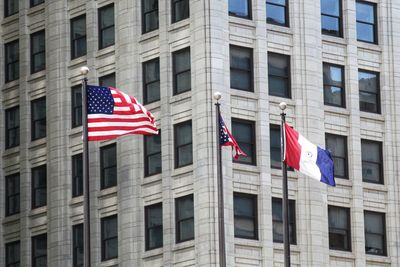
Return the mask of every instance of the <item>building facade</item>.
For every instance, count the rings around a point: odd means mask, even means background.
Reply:
[[[226,123],[248,156],[232,162],[230,148],[223,148],[226,245],[228,266],[283,266],[280,149],[280,102],[287,102],[287,121],[312,142],[331,150],[335,163],[336,187],[331,187],[289,170],[289,186],[292,266],[312,267],[329,266],[400,266],[400,106],[400,2],[387,0],[301,0],[145,0],[141,1],[121,0],[1,0],[0,31],[2,68],[0,68],[0,138],[1,142],[0,181],[0,266],[82,266],[83,234],[81,80],[80,67],[89,66],[88,83],[115,87],[139,99],[155,116],[160,136],[125,136],[117,139],[90,143],[91,258],[94,266],[218,266],[217,173],[214,92],[222,92],[222,113]]]

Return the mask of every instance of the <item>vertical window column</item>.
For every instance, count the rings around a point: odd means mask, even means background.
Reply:
[[[321,23],[322,33],[328,35],[339,37],[343,37],[342,28],[342,0],[321,0]]]
[[[238,193],[234,193],[234,231],[235,237],[241,238],[254,239],[258,240],[258,225],[257,196],[248,194]]]
[[[330,134],[325,134],[326,146],[326,147],[331,153],[334,163],[334,176],[338,178],[348,179],[348,170],[347,147],[347,137],[338,135]]]
[[[175,200],[176,208],[175,212],[176,218],[176,241],[177,243],[186,241],[194,239],[194,212],[193,195],[187,195],[189,196],[180,197]]]
[[[82,85],[78,85],[71,88],[71,127],[74,128],[82,125]]]
[[[190,52],[190,48],[187,48],[180,50],[173,53],[173,90],[173,94],[176,95],[191,90],[191,65]]]
[[[112,4],[101,8],[98,10],[99,26],[99,49],[101,49],[105,48],[114,44],[115,40],[115,32],[114,11],[114,4]]]
[[[174,145],[175,143],[175,168],[177,168],[192,164],[193,160],[192,141],[192,124],[191,120],[189,121],[183,122],[175,125],[174,128],[175,140]]]
[[[41,235],[32,237],[32,267],[46,267],[47,265],[47,234],[43,234]]]
[[[43,166],[36,167],[32,169],[32,209],[38,208],[47,205],[47,172],[46,165],[41,165]]]
[[[160,75],[159,58],[157,58],[143,63],[143,100],[144,104],[147,104],[160,100]]]
[[[356,10],[357,32],[357,40],[359,41],[371,43],[377,43],[377,21],[376,8],[376,4],[374,3],[363,1],[356,1]]]
[[[46,132],[47,128],[46,123],[46,99],[47,98],[44,97],[37,99],[31,101],[31,140],[33,141],[42,138],[46,137]]]
[[[338,250],[351,251],[352,248],[351,243],[351,238],[350,215],[350,209],[348,208],[333,206],[329,205],[328,208],[329,233],[329,245],[330,249]]]
[[[71,59],[73,59],[86,55],[87,50],[86,35],[86,15],[81,15],[81,16],[71,19]]]
[[[83,231],[83,224],[76,224],[78,225],[74,225],[72,230],[73,234],[73,267],[83,267],[84,265],[84,252]]]
[[[117,215],[113,215],[113,216],[106,217],[101,219],[101,241],[102,261],[106,261],[118,257],[118,224]]]
[[[9,82],[20,79],[19,78],[19,40],[16,40],[9,43],[5,44],[5,83]]]
[[[375,113],[380,113],[381,111],[380,96],[380,92],[379,73],[363,70],[359,70],[358,75],[359,88],[360,108],[361,111]]]
[[[251,48],[240,47],[231,45],[230,48],[230,87],[234,89],[253,92],[254,91],[253,87],[253,52]]]
[[[344,108],[346,107],[345,100],[345,92],[344,71],[344,67],[342,66],[332,64],[324,63],[323,66],[323,74],[324,96],[324,101],[325,105],[335,106]]]
[[[368,254],[387,256],[386,241],[386,234],[385,215],[384,213],[368,211],[364,211],[365,236],[365,252]]]
[[[5,263],[6,261],[5,267],[19,267],[20,265],[20,241],[16,241],[9,243],[5,244]]]
[[[16,106],[5,110],[5,149],[11,148],[19,145],[20,139],[20,123],[19,106]]]
[[[145,175],[146,177],[149,176],[156,174],[161,173],[162,168],[161,163],[161,132],[159,131],[158,135],[150,135],[144,136],[144,151],[145,159],[144,157]]]
[[[291,94],[290,63],[290,57],[286,55],[279,54],[268,52],[268,79],[269,95],[287,98],[291,98]]]
[[[83,160],[82,153],[72,156],[72,197],[75,197],[83,195]]]
[[[6,204],[5,202],[6,210],[6,216],[10,216],[16,214],[20,212],[20,176],[18,172],[17,174],[15,174],[9,175],[5,177],[5,186]]]
[[[142,0],[142,32],[143,34],[158,29],[159,25],[158,8],[158,0]]]
[[[361,141],[362,159],[362,173],[363,181],[373,183],[380,184],[384,184],[383,169],[382,143],[381,142],[362,139]]]
[[[38,32],[31,34],[31,73],[35,73],[45,69],[46,67],[45,43],[45,31],[43,30]]]
[[[149,250],[161,247],[163,246],[163,233],[162,210],[162,203],[158,203],[150,206],[145,207],[145,244],[146,250]]]
[[[112,144],[107,146],[101,147],[100,151],[101,157],[101,189],[104,189],[118,185],[117,184],[117,163],[116,144]]]

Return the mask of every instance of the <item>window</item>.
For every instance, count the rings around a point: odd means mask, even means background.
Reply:
[[[171,0],[172,2],[172,9],[171,7],[172,13],[172,23],[173,23],[189,18],[189,0]]]
[[[255,126],[254,122],[236,119],[232,119],[232,134],[237,142],[239,146],[248,157],[240,156],[237,162],[251,164],[256,166],[256,155],[255,132]]]
[[[19,108],[17,105],[16,107],[10,108],[6,110],[5,111],[5,146],[6,149],[14,147],[19,145],[20,139],[20,133],[19,126],[20,122],[19,113]]]
[[[333,159],[334,165],[334,176],[338,178],[341,178],[348,179],[348,171],[347,148],[347,137],[338,135],[330,134],[326,134],[325,137],[326,144],[326,148],[331,152],[331,155]]]
[[[6,176],[5,179],[6,185],[5,183],[6,207],[6,216],[8,216],[19,213],[20,211],[20,178],[19,173],[15,174],[14,174]]]
[[[5,245],[6,249],[6,267],[19,267],[20,265],[20,241],[14,241],[16,242],[8,243]]]
[[[143,88],[144,104],[147,104],[160,100],[160,75],[159,58],[157,58],[143,63]]]
[[[351,238],[350,215],[350,209],[348,208],[332,206],[329,205],[328,208],[329,232],[329,248],[331,249],[338,250],[351,251]]]
[[[240,17],[242,18],[251,19],[251,5],[250,1],[252,0],[229,0],[229,15],[234,16]]]
[[[384,183],[383,178],[383,171],[382,148],[382,144],[381,142],[366,140],[361,140],[362,158],[362,171],[363,181],[373,183],[382,184]]]
[[[12,15],[18,13],[19,9],[19,4],[18,6],[19,0],[5,0],[4,3],[4,17],[7,17]]]
[[[158,0],[142,0],[142,32],[143,34],[158,29],[159,25],[158,12]]]
[[[146,243],[145,241],[146,250],[149,250],[161,247],[163,246],[163,234],[162,211],[162,202],[157,204],[145,207],[145,227]]]
[[[258,227],[257,204],[257,196],[248,194],[238,193],[234,193],[234,233],[235,237],[241,238],[254,239],[258,240]]]
[[[44,70],[46,67],[45,43],[45,31],[43,30],[38,32],[31,34],[31,73],[35,73],[39,71]]]
[[[87,16],[84,15],[71,19],[71,59],[73,59],[86,55],[87,44],[86,43],[86,17]]]
[[[175,140],[175,168],[177,168],[192,164],[192,124],[191,120],[176,125],[174,126]]]
[[[73,226],[73,267],[83,267],[84,265],[84,243],[83,239],[84,229],[83,224],[78,224]]]
[[[327,105],[341,107],[345,108],[345,99],[344,76],[344,70],[343,66],[336,65],[325,63],[323,65],[323,74],[324,96],[324,104]]]
[[[359,70],[358,75],[359,83],[359,87],[360,109],[362,111],[376,113],[381,113],[380,106],[380,92],[379,77],[379,73],[362,70]]]
[[[41,235],[32,237],[32,267],[46,267],[47,265],[47,234],[43,234]]]
[[[111,87],[115,88],[116,86],[115,73],[111,73],[111,74],[106,75],[99,78],[99,86],[107,87]]]
[[[271,168],[281,169],[282,168],[281,149],[281,139],[280,126],[278,125],[272,125],[271,123],[270,128],[270,146]]]
[[[109,259],[117,258],[118,256],[118,230],[117,215],[113,215],[113,216],[106,217],[101,219],[101,247],[102,261],[111,260]]]
[[[111,87],[115,88],[116,86],[115,72],[110,74],[106,75],[99,78],[99,85],[105,87]]]
[[[283,208],[282,199],[278,198],[272,198],[273,233],[273,242],[282,243],[284,242],[283,231],[284,226],[283,223]],[[289,222],[289,240],[290,244],[296,244],[296,230],[295,201],[290,199],[288,204]]]
[[[72,197],[82,196],[83,192],[83,161],[82,154],[83,153],[72,156]]]
[[[112,144],[107,146],[101,147],[100,151],[101,155],[101,189],[104,189],[118,185],[117,184],[117,161],[116,148],[116,144]]]
[[[190,52],[190,48],[187,48],[180,50],[173,53],[173,67],[174,95],[176,95],[191,90],[191,71]]]
[[[45,0],[31,0],[31,7],[37,6],[38,5],[45,2],[43,1]]]
[[[240,47],[230,45],[230,87],[235,89],[247,91],[253,91],[253,56],[252,49],[248,48]]]
[[[158,135],[150,135],[144,136],[144,151],[145,157],[144,161],[145,169],[145,176],[150,176],[159,173],[161,173],[162,169],[161,162],[161,132],[159,131]]]
[[[376,4],[368,2],[360,1],[356,1],[356,10],[357,32],[357,40],[370,43],[377,43],[377,29],[376,8]]]
[[[288,4],[287,0],[266,0],[266,9],[267,23],[274,24],[282,26],[289,26],[288,5]]]
[[[31,101],[31,140],[33,141],[42,138],[46,137],[46,99],[47,98],[44,97]]]
[[[189,195],[175,199],[176,209],[176,241],[177,243],[185,241],[194,239],[194,212],[193,195]]]
[[[365,250],[367,254],[371,254],[387,256],[386,245],[386,235],[385,214],[383,213],[368,211],[364,211],[365,236]]]
[[[47,203],[47,174],[46,165],[43,165],[32,169],[32,209],[38,208],[46,205]]]
[[[322,33],[325,34],[334,36],[338,37],[342,37],[343,36],[342,31],[342,1],[340,0],[321,0],[321,23]]]
[[[78,85],[71,88],[71,106],[72,120],[71,118],[72,128],[74,128],[80,126],[82,126],[82,89],[81,85]]]
[[[109,46],[113,45],[115,41],[114,10],[114,4],[112,4],[107,6],[103,7],[98,10],[99,28],[99,49],[102,49]]]
[[[269,95],[274,96],[289,98],[291,97],[290,82],[290,57],[286,55],[283,55],[269,52],[268,55],[268,77]]]
[[[19,79],[19,42],[20,41],[16,40],[9,43],[5,44],[5,83],[10,82]]]

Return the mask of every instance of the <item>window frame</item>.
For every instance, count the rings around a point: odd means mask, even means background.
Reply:
[[[21,192],[20,187],[20,173],[14,173],[9,175],[5,176],[5,217],[11,216],[20,213],[20,196]],[[14,207],[15,210],[11,211],[13,212],[8,212],[10,211],[10,198],[12,198],[13,202],[17,202],[19,205]],[[11,180],[15,180],[12,182],[17,183],[17,187],[13,187],[13,192],[9,192],[8,190]]]
[[[247,120],[236,118],[231,118],[232,130],[232,135],[236,140],[240,148],[240,143],[244,143],[243,142],[239,142],[237,137],[237,133],[234,132],[233,128],[235,123],[240,124],[246,124],[251,126],[252,135],[251,138],[253,142],[249,144],[253,147],[252,152],[251,158],[252,156],[252,161],[250,162],[245,162],[240,160],[241,155],[240,157],[239,155],[239,159],[234,161],[236,163],[257,166],[257,153],[256,126],[255,121]]]
[[[181,94],[186,92],[190,92],[192,89],[192,82],[191,73],[192,75],[191,68],[192,70],[191,61],[191,51],[190,46],[189,46],[182,49],[174,51],[172,54],[173,74],[173,96]],[[176,57],[179,53],[180,54],[186,53],[187,51],[189,55],[189,66],[190,68],[183,71],[181,71],[178,73],[177,74],[176,67]],[[178,92],[177,83],[177,76],[183,73],[185,73],[188,72],[190,73],[190,88],[184,91],[182,91]]]
[[[271,2],[268,0],[265,1],[266,5],[266,20],[267,24],[269,24],[286,27],[290,27],[290,23],[289,8],[289,1],[287,0],[285,0],[285,4],[284,6],[276,3]],[[283,24],[275,22],[268,21],[268,11],[267,6],[268,4],[271,5],[279,7],[283,7],[285,11],[285,23]]]
[[[19,80],[20,76],[20,67],[19,63],[20,59],[19,54],[19,38],[15,40],[4,44],[4,54],[5,76],[5,83],[8,83],[14,81]],[[16,48],[17,49],[18,59],[8,62],[7,59],[9,56],[8,51],[9,51]],[[12,66],[13,70],[15,69],[18,71],[11,74],[13,74],[11,79],[9,79],[9,66]]]
[[[5,243],[5,261],[6,267],[9,267],[20,266],[21,258],[21,251],[20,240],[16,240],[11,242]],[[11,249],[15,249],[16,246],[18,246],[19,257],[18,260],[20,261],[9,262],[10,259],[8,257],[10,248]]]
[[[83,153],[77,153],[79,154],[72,155],[71,159],[72,163],[72,198],[80,196],[84,195],[83,194]],[[77,175],[77,171],[79,168],[79,160],[81,163],[82,172],[80,176]]]
[[[14,106],[9,108],[4,111],[5,115],[5,149],[8,149],[19,146],[20,142],[20,117],[19,106]],[[18,125],[10,128],[8,128],[9,121],[8,120],[8,114],[13,112],[17,112],[18,118]],[[15,144],[10,144],[9,142],[10,132],[15,132],[16,138],[17,139]]]
[[[83,223],[79,223],[81,224],[76,224],[72,226],[72,251],[73,257],[72,255],[73,261],[73,267],[83,267],[84,265],[83,261],[82,264],[78,264],[77,250],[82,250],[82,254],[83,254],[84,246],[83,241],[84,243],[84,227]],[[82,237],[82,248],[79,244],[79,240],[77,240],[79,232],[80,230],[82,234],[81,239]]]
[[[323,83],[324,105],[342,108],[346,109],[347,108],[346,97],[346,91],[345,72],[345,66],[332,63],[324,62],[323,63],[323,77],[322,75]],[[341,70],[341,82],[342,87],[340,87],[342,91],[341,98],[342,104],[344,105],[338,105],[327,102],[325,98],[325,86],[333,87],[337,87],[337,86],[330,84],[325,84],[324,77],[324,67],[326,66],[330,66],[338,68],[342,69]]]
[[[361,112],[365,112],[377,114],[381,114],[381,99],[380,80],[380,74],[379,72],[371,71],[363,69],[358,69],[358,74],[363,73],[373,74],[377,76],[376,77],[377,85],[376,83],[377,89],[377,93],[375,93],[376,97],[377,112],[369,111],[361,109],[361,103],[360,106],[360,110]],[[371,94],[375,94],[368,91],[362,90],[360,88],[360,79],[358,79],[359,89],[359,93],[363,92],[366,93]]]
[[[279,168],[275,166],[272,165],[272,148],[276,149],[276,147],[273,147],[272,144],[271,139],[272,141],[271,134],[272,130],[276,130],[280,132],[279,133],[280,139],[281,139],[281,126],[277,124],[270,124],[270,168],[273,169],[282,169],[282,163],[281,163]],[[279,149],[279,151],[281,159],[282,162],[282,148],[280,144]],[[279,141],[281,142],[281,140]]]
[[[159,203],[158,203],[150,205],[144,207],[145,213],[145,251],[147,251],[163,247],[163,234],[161,237],[161,245],[152,247],[150,247],[149,241],[150,233],[149,235],[150,230],[161,227],[161,231],[163,232],[163,216],[162,211],[163,213],[162,206],[162,202],[161,202]],[[149,223],[148,214],[150,209],[152,209],[153,208],[161,208],[161,223],[162,224],[150,227],[149,228]]]
[[[76,85],[72,87],[71,88],[71,128],[75,128],[81,126],[82,126],[82,101],[82,86],[80,85]],[[75,102],[75,94],[80,94],[81,96],[81,101],[78,101],[78,103]],[[76,118],[75,115],[79,114],[80,112],[80,118]]]
[[[365,180],[363,176],[362,178],[362,181],[367,183],[380,184],[384,185],[385,180],[384,177],[384,171],[383,152],[383,143],[380,141],[371,140],[367,139],[361,139],[361,160],[363,165],[363,162],[371,163],[375,164],[379,164],[379,176],[380,174],[379,180],[378,182],[370,180]],[[362,154],[362,145],[363,143],[376,144],[379,146],[379,156],[380,162],[378,163],[370,161],[367,161],[363,160]]]
[[[153,1],[157,2],[157,9],[153,9],[150,11],[145,12],[144,9],[144,1],[149,1],[147,0],[141,0],[141,14],[142,30],[142,34],[145,34],[156,30],[159,29],[159,0],[155,0]],[[157,27],[153,29],[146,31],[146,15],[149,14],[153,13],[156,12],[157,16]]]
[[[87,31],[86,14],[82,14],[82,15],[77,16],[70,19],[70,29],[71,51],[70,49],[71,56],[71,60],[87,55]],[[74,22],[81,20],[79,19],[84,19],[85,23],[85,36],[80,37],[75,39],[73,36],[74,34]],[[80,39],[85,39],[86,46],[84,54],[80,55],[77,54],[77,51],[75,51],[75,45],[74,45],[77,40],[82,40]]]
[[[373,35],[374,41],[372,42],[365,40],[361,40],[357,38],[357,41],[362,42],[373,44],[378,44],[378,25],[377,8],[378,8],[377,4],[372,2],[359,0],[357,0],[355,1],[356,9],[356,35],[357,33],[357,24],[359,23],[373,26]],[[372,6],[374,11],[374,24],[368,23],[370,22],[359,21],[357,18],[357,3],[361,3],[360,4]]]
[[[288,204],[289,224],[289,228],[291,224],[292,230],[292,236],[289,236],[289,240],[291,245],[297,245],[297,231],[296,204],[296,200],[292,199],[288,199]],[[271,202],[271,206],[273,206],[273,202],[280,202],[281,207],[282,221],[280,221],[274,220],[273,215],[273,210],[272,213],[272,228],[274,224],[274,222],[281,223],[283,228],[284,227],[283,222],[283,199],[281,198],[276,197],[272,197]],[[283,243],[284,241],[277,240],[273,238],[273,243]],[[291,223],[290,218],[292,218],[292,222]]]
[[[233,220],[234,226],[234,237],[236,238],[240,238],[250,240],[259,240],[259,221],[258,216],[259,218],[258,211],[258,195],[254,194],[250,194],[239,192],[233,192],[233,215],[234,222]],[[254,225],[254,236],[252,237],[237,235],[236,236],[235,225],[236,219],[237,217],[242,218],[249,219],[253,221]],[[253,204],[253,209],[254,217],[245,216],[241,215],[236,215],[235,212],[235,198],[242,198],[251,199],[251,200]]]
[[[114,3],[112,3],[98,8],[98,49],[100,50],[111,46],[115,44],[115,12]],[[101,24],[102,20],[102,14],[101,12],[109,8],[111,8],[113,9],[114,17],[113,25],[110,25],[106,27],[102,28]],[[111,28],[114,28],[114,39],[112,43],[108,45],[104,45],[103,42],[104,31]]]
[[[252,20],[252,0],[244,0],[247,2],[248,14],[249,15],[245,16],[237,15],[237,14],[230,11],[229,8],[229,0],[228,1],[228,15],[234,17],[250,20]]]
[[[161,130],[159,130],[158,135],[145,135],[144,138],[144,177],[149,177],[158,174],[162,173],[162,149],[161,134]],[[149,138],[154,138],[155,136],[159,136],[160,140],[160,148],[159,152],[150,154],[148,154],[147,147],[147,143]],[[161,169],[159,172],[149,173],[149,159],[147,158],[159,154],[160,154],[160,161]]]
[[[176,22],[182,21],[186,19],[190,18],[190,1],[188,0],[172,0],[171,3],[171,24],[178,23]],[[188,16],[183,18],[179,20],[177,20],[174,6],[179,2],[184,2],[182,1],[187,1],[188,3]]]
[[[31,141],[33,141],[44,138],[47,136],[47,107],[46,96],[31,100]],[[35,105],[38,103],[42,102],[43,101],[45,106],[46,112],[45,116],[38,119],[34,119],[34,115]],[[41,121],[45,121],[44,122],[46,126],[46,132],[44,136],[35,136],[36,130],[36,124]]]
[[[32,210],[35,209],[42,207],[47,206],[47,165],[45,164],[32,168],[31,171],[31,175],[32,179],[31,180],[31,208]],[[45,186],[35,187],[35,180],[36,178],[43,179],[43,177],[36,177],[34,174],[35,171],[41,171],[39,170],[44,170],[45,175],[44,180],[45,178]],[[46,198],[43,204],[40,204],[36,203],[36,191],[41,189],[44,189],[46,192]]]
[[[272,52],[268,52],[267,55],[267,60],[268,80],[268,95],[271,96],[283,98],[292,99],[292,84],[291,80],[292,76],[291,69],[291,60],[292,56],[291,55],[283,54]],[[269,67],[269,59],[270,55],[277,56],[281,57],[281,58],[285,57],[287,64],[288,72],[287,77],[270,74]],[[283,96],[272,94],[271,93],[270,87],[269,84],[270,76],[275,77],[279,79],[286,79],[288,88],[287,87],[288,93],[288,95],[287,96]]]
[[[161,96],[160,95],[161,91],[160,90],[160,62],[159,57],[143,62],[142,65],[143,85],[143,102],[145,105],[159,101],[160,101]],[[146,73],[147,67],[145,67],[149,64],[154,64],[154,63],[158,64],[158,80],[154,80],[149,82],[146,81],[146,77],[147,71]],[[148,90],[147,86],[148,86],[151,84],[157,83],[158,81],[159,85],[159,97],[157,100],[149,101],[148,100]],[[141,1],[145,1],[147,0],[143,0]]]
[[[45,29],[38,31],[31,34],[30,37],[30,73],[33,74],[42,71],[46,69],[46,40]],[[38,36],[41,36],[43,33],[44,43],[45,45],[43,50],[40,50],[34,53],[33,48],[33,39]],[[35,56],[40,55],[43,54],[43,58],[44,64],[43,68],[35,69]]]
[[[326,17],[334,18],[338,19],[339,23],[339,30],[338,34],[333,34],[324,29],[321,20],[321,32],[322,34],[340,38],[343,38],[343,5],[342,0],[336,0],[339,1],[339,16],[336,16],[328,14],[323,13],[321,9],[321,18],[325,16]]]
[[[383,241],[383,252],[382,254],[374,253],[368,253],[366,250],[365,253],[369,255],[385,256],[389,255],[387,253],[387,238],[386,219],[386,213],[379,212],[368,210],[364,210],[364,222],[366,214],[371,214],[380,215],[382,219]],[[380,235],[376,233],[367,233],[365,225],[365,222],[364,224],[364,228],[365,242],[365,246],[367,245],[366,238],[367,234]]]
[[[335,174],[334,175],[335,178],[345,179],[349,180],[349,176],[348,151],[348,147],[347,136],[339,135],[331,133],[325,133],[325,144],[326,146],[329,137],[334,138],[341,138],[344,140],[344,144],[345,158],[343,158],[333,155],[333,153],[331,153],[332,159],[335,158],[339,158],[344,160],[344,168],[345,175],[343,176],[339,176]],[[327,146],[326,148],[328,149]]]
[[[182,197],[175,198],[175,238],[176,243],[180,243],[195,239],[195,223],[194,204],[194,195],[192,194],[188,194],[190,195],[180,196]],[[178,218],[180,217],[178,213],[179,209],[179,202],[187,198],[187,199],[191,199],[193,204],[193,217],[182,219]],[[180,230],[181,228],[180,223],[184,221],[190,221],[188,220],[193,220],[193,238],[180,239]]]
[[[193,163],[193,133],[192,120],[189,120],[174,124],[174,153],[175,169],[180,168],[186,166],[192,165]],[[179,147],[177,144],[177,132],[178,127],[184,126],[186,124],[190,124],[191,130],[191,143],[181,144]],[[180,147],[185,146],[190,144],[192,148],[192,161],[189,163],[183,165],[179,165],[179,154],[178,152]]]
[[[118,241],[118,217],[116,213],[115,215],[113,215],[101,218],[101,261],[107,261],[113,259],[118,258],[118,246],[117,249],[117,255],[114,256],[116,257],[107,258],[106,256],[105,243],[113,239],[117,239],[117,243]],[[105,238],[104,235],[104,233],[105,223],[112,220],[115,219],[117,224],[117,228],[116,231],[117,235],[112,237]]]
[[[332,250],[345,251],[352,252],[352,239],[351,234],[352,236],[351,225],[351,215],[350,208],[346,207],[332,205],[328,205],[328,235],[331,233],[331,229],[333,230],[346,231],[347,233],[347,239],[346,241],[348,245],[349,249],[339,248],[338,248],[331,246],[331,244],[329,236],[328,236],[329,240],[329,249]],[[329,210],[332,209],[345,210],[347,218],[347,223],[348,229],[334,228],[330,226],[329,217]]]
[[[100,190],[103,190],[109,188],[114,187],[118,185],[118,160],[117,147],[116,143],[114,143],[100,147],[100,174],[101,172],[100,178],[101,176]],[[104,164],[103,159],[104,161],[104,155],[105,151],[106,151],[113,148],[114,146],[115,152],[115,165],[105,167]],[[105,170],[108,169],[112,169],[110,168],[115,168],[115,173],[116,177],[115,180],[115,184],[113,184],[110,186],[106,186],[105,183]]]
[[[31,237],[32,247],[32,252],[31,257],[32,263],[32,267],[36,267],[36,259],[43,257],[45,257],[46,258],[46,262],[48,262],[47,260],[47,252],[48,246],[47,242],[48,242],[47,238],[47,234],[45,233],[43,234],[42,234],[34,236]],[[41,255],[37,256],[35,252],[36,248],[34,240],[39,239],[40,238],[44,238],[46,241],[46,253],[45,255]]]
[[[232,89],[244,91],[249,92],[254,92],[254,61],[253,48],[246,47],[234,45],[230,45],[230,51],[229,49],[230,55],[230,88]],[[239,50],[246,51],[250,52],[250,70],[241,69],[232,67],[232,49],[235,50]],[[247,73],[249,74],[250,82],[250,86],[249,90],[243,89],[244,88],[233,87],[231,78],[232,76],[232,71],[240,72],[243,73]]]
[[[19,13],[19,0],[5,0],[4,3],[4,18],[11,16],[15,14]],[[18,6],[16,11],[13,13],[8,13],[8,11],[9,7],[8,9],[10,3],[8,2],[13,1],[15,1],[16,2]]]

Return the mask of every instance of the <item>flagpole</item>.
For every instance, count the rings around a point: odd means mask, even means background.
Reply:
[[[287,164],[283,161],[285,156],[285,144],[284,127],[286,114],[284,111],[288,105],[284,102],[280,102],[279,106],[282,111],[281,116],[281,139],[282,149],[281,153],[282,161],[282,171],[283,177],[282,181],[283,197],[283,222],[284,252],[284,267],[291,267],[290,258],[290,252],[289,225],[288,198],[288,187],[287,168]]]
[[[222,157],[220,141],[220,131],[219,133],[220,125],[220,103],[218,102],[221,98],[221,93],[217,92],[214,94],[214,98],[217,102],[215,103],[216,109],[216,134],[217,156],[217,176],[218,198],[218,215],[219,237],[219,261],[221,267],[226,267],[226,259],[225,240],[224,217],[224,204],[223,185],[222,162]]]
[[[82,107],[83,143],[83,177],[84,199],[84,267],[91,267],[91,260],[90,253],[91,249],[90,240],[90,205],[89,174],[89,161],[88,138],[87,110],[87,75],[89,71],[88,67],[85,66],[80,69],[81,74],[84,76],[82,80]]]

